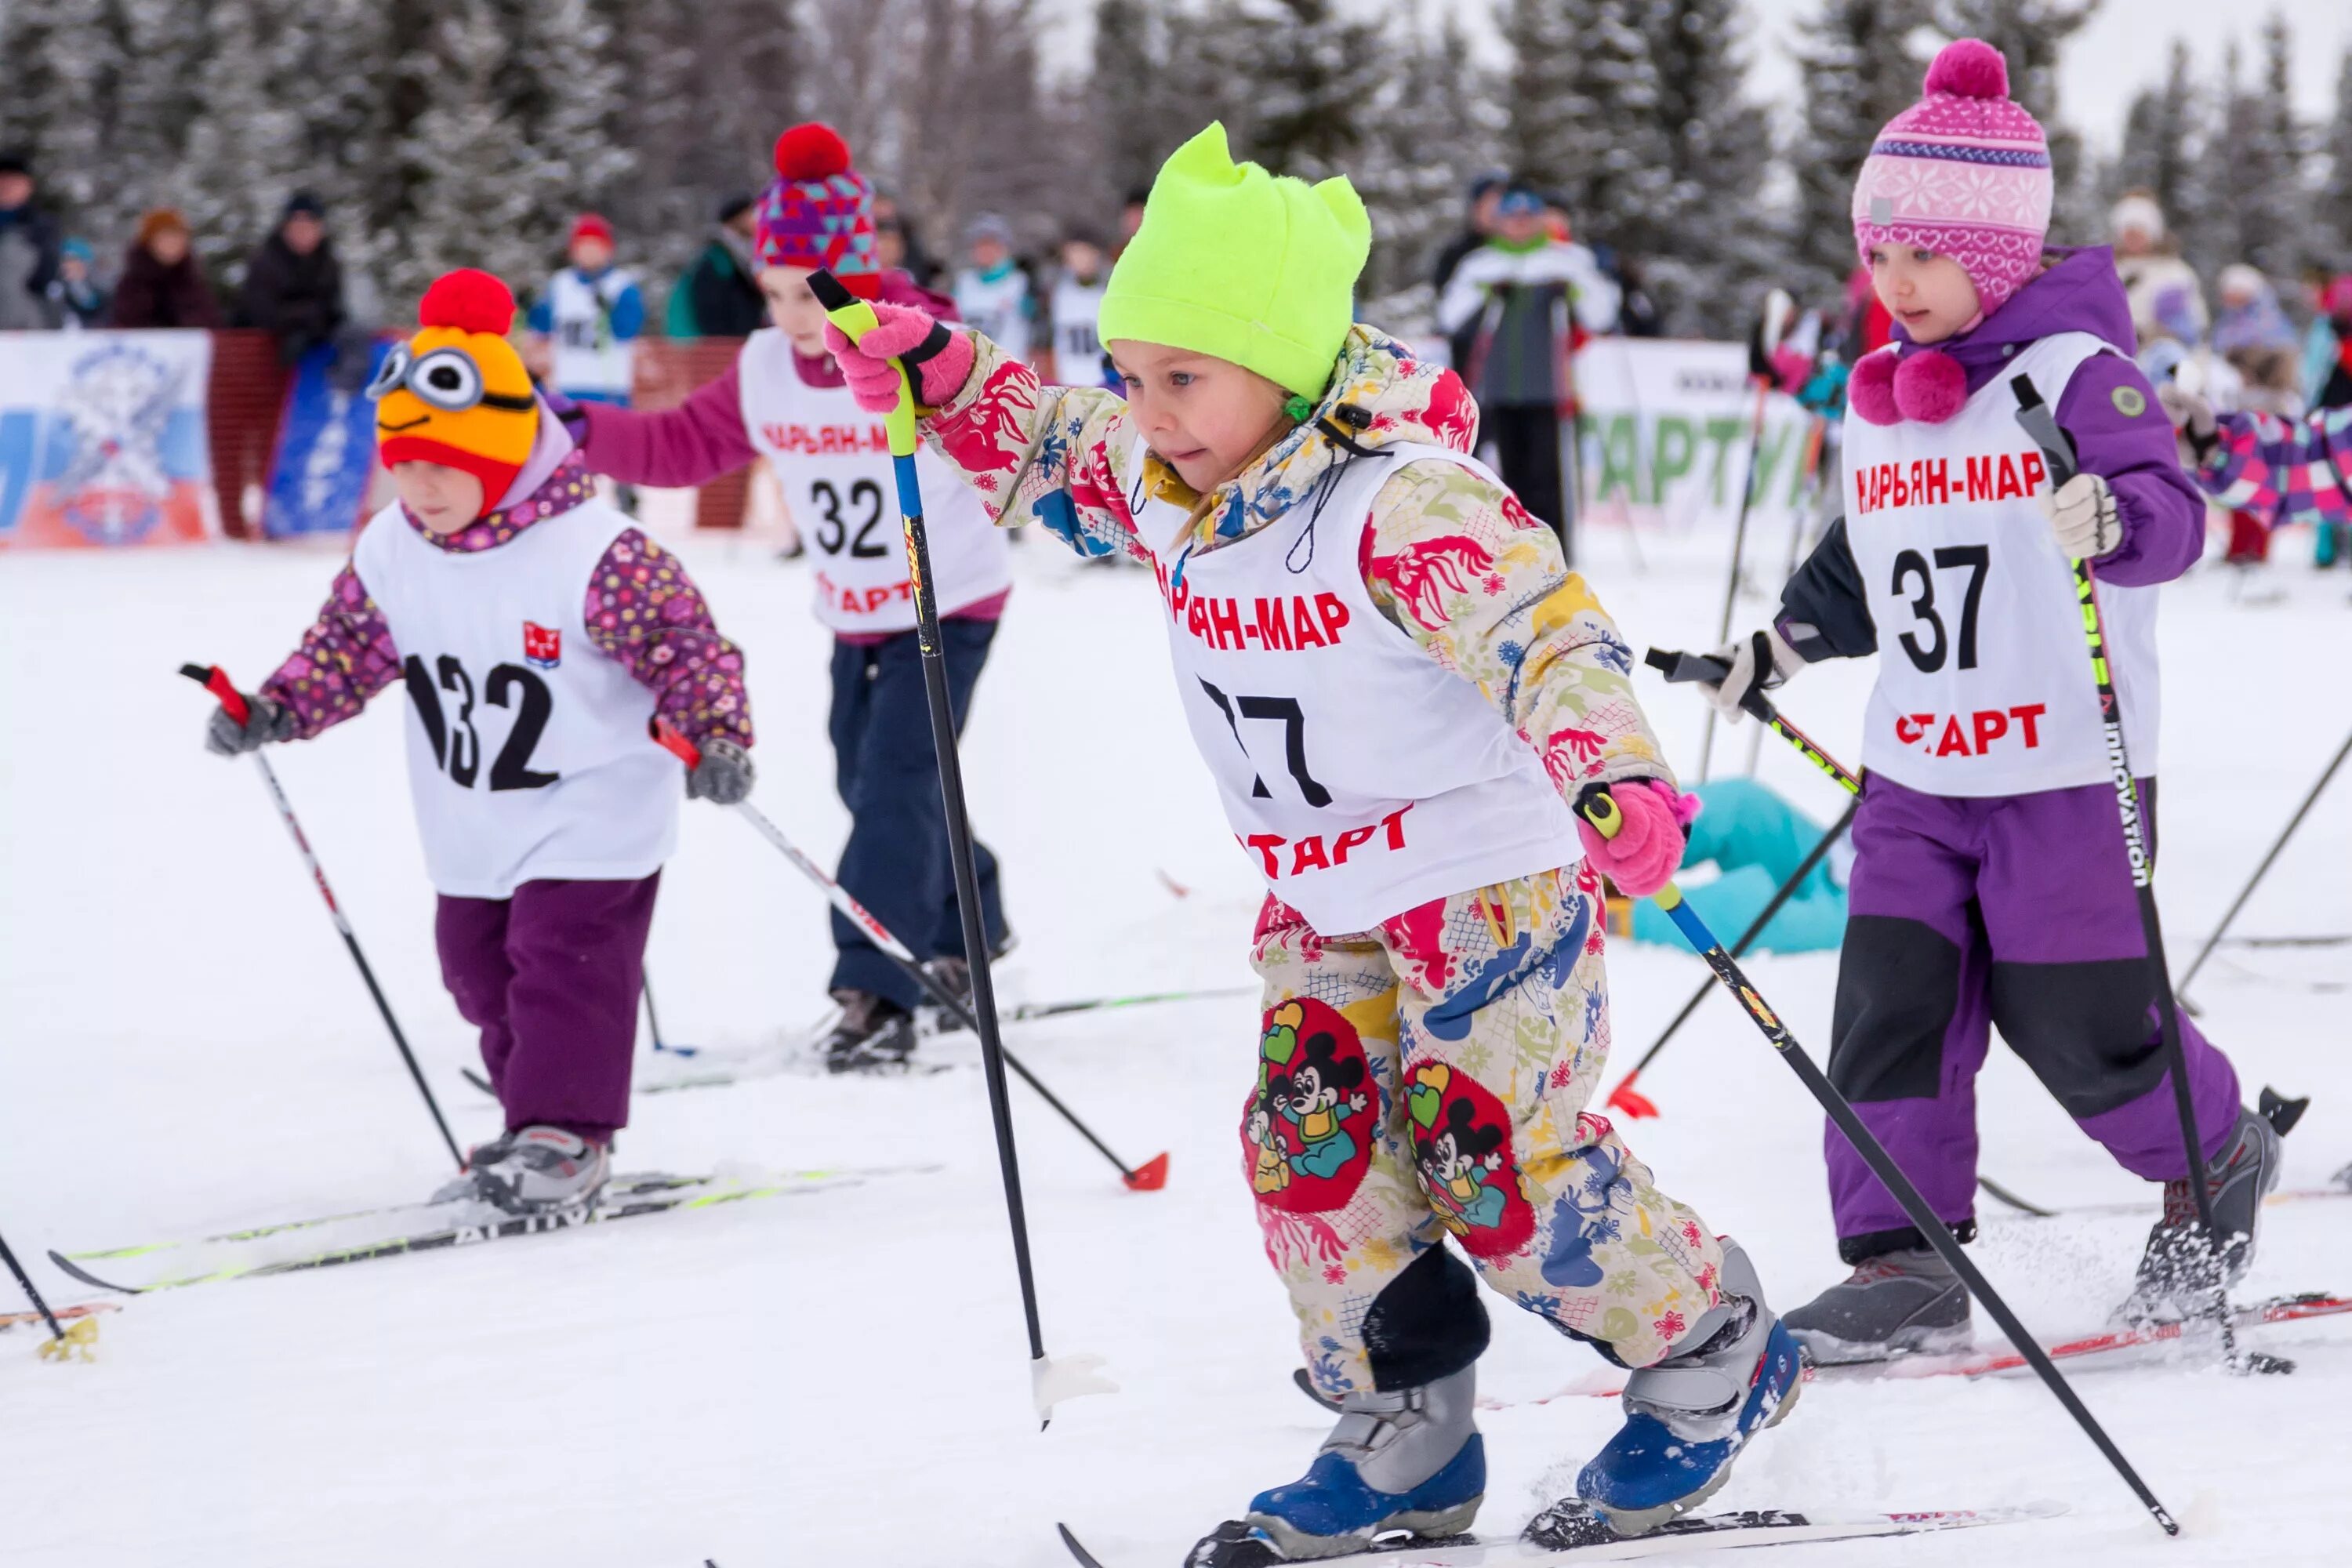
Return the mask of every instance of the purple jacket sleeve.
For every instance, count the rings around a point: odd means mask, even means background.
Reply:
[[[2200,556],[2205,540],[2205,501],[2196,484],[2181,468],[2174,432],[2149,383],[2131,361],[2118,354],[2101,353],[2078,367],[2057,405],[2058,421],[2074,438],[2081,469],[2105,477],[2115,492],[2124,528],[2122,543],[2095,563],[2101,577],[2120,585],[2135,586],[2168,582],[2184,574]]]
[[[2216,439],[2198,469],[2198,478],[2222,508],[2251,512],[2272,524],[2293,521],[2341,522],[2352,518],[2352,407],[2321,409],[2292,422],[2268,414],[2237,413],[2220,416]]]
[[[626,483],[665,488],[694,487],[754,461],[759,455],[743,426],[737,367],[731,365],[723,375],[698,389],[677,409],[646,413],[603,404],[583,403],[578,405],[586,421],[579,443],[589,470]]]
[[[383,616],[348,563],[339,573],[313,625],[304,633],[298,649],[259,687],[260,693],[288,708],[296,717],[295,738],[308,739],[359,713],[371,698],[402,678],[401,658]]]
[[[719,633],[709,609],[681,561],[634,527],[618,535],[592,576],[584,612],[591,640],[656,696],[656,713],[696,742],[724,736],[748,748],[754,742],[740,649]]]

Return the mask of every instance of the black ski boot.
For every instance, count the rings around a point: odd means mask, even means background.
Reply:
[[[2234,1133],[2205,1171],[2216,1236],[2211,1248],[2200,1232],[2194,1192],[2186,1178],[2164,1184],[2163,1215],[2151,1230],[2138,1268],[2134,1290],[2116,1314],[2120,1321],[2134,1324],[2186,1321],[2210,1304],[2200,1299],[2242,1280],[2253,1259],[2263,1200],[2280,1183],[2283,1149],[2280,1136],[2270,1120],[2242,1108]]]
[[[1885,1252],[1863,1260],[1845,1279],[1802,1306],[1783,1314],[1782,1322],[1819,1365],[1831,1365],[1886,1360],[1904,1353],[1937,1353],[1968,1347],[1972,1337],[1968,1290],[1949,1264],[1930,1247]]]
[[[953,994],[969,1006],[973,991],[969,960],[960,954],[936,956],[921,966]],[[927,995],[918,1007],[925,1032],[946,1035],[964,1028],[962,1019]],[[989,952],[992,965],[1007,957],[1017,946],[1017,938],[1008,930]]]
[[[839,1020],[818,1043],[817,1050],[828,1072],[887,1073],[905,1070],[918,1038],[913,1015],[887,998],[862,991],[842,990],[832,994],[842,1013]]]

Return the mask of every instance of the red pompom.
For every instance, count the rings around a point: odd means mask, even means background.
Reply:
[[[476,268],[457,268],[443,275],[427,289],[419,305],[419,322],[422,327],[452,327],[469,332],[503,336],[510,330],[517,307],[509,288],[493,274]]]
[[[1967,98],[2000,100],[2009,97],[2009,79],[2004,58],[1997,47],[1979,39],[1961,38],[1944,47],[1930,64],[1923,85],[1927,93],[1946,93]]]
[[[831,126],[814,121],[793,126],[779,137],[774,147],[773,161],[776,173],[786,179],[805,181],[827,178],[847,173],[851,167],[851,153],[846,142]]]

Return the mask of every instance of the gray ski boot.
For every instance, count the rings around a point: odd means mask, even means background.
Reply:
[[[608,1150],[562,1129],[544,1125],[530,1125],[512,1131],[505,1139],[478,1152],[470,1173],[483,1196],[508,1213],[520,1214],[583,1206],[593,1202],[608,1180],[610,1165]]]
[[[2242,1108],[2233,1134],[2205,1172],[2218,1247],[2210,1250],[2200,1231],[2194,1193],[2186,1178],[2164,1184],[2163,1215],[2152,1228],[2137,1268],[2134,1290],[2116,1314],[2120,1321],[2137,1324],[2185,1321],[2210,1303],[2200,1299],[2242,1280],[2252,1262],[2264,1198],[2279,1184],[2283,1154],[2281,1137],[2268,1120]]]
[[[1486,1488],[1483,1442],[1475,1426],[1475,1363],[1434,1383],[1398,1391],[1349,1393],[1341,1398],[1341,1416],[1303,1478],[1258,1494],[1239,1531],[1263,1533],[1287,1561],[1326,1558],[1365,1551],[1378,1536],[1406,1532],[1423,1539],[1440,1539],[1469,1530]],[[1216,1544],[1214,1536],[1194,1552]]]
[[[1883,1253],[1863,1260],[1845,1279],[1802,1306],[1785,1313],[1783,1321],[1818,1365],[1832,1365],[1879,1361],[1907,1353],[1937,1353],[1967,1348],[1972,1340],[1969,1297],[1958,1276],[1933,1247],[1922,1247]]]

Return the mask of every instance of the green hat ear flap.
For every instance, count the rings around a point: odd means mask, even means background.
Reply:
[[[1226,131],[1221,121],[1213,121],[1168,156],[1158,179],[1166,179],[1172,175],[1206,185],[1237,186],[1244,177],[1244,171],[1232,159]]]

